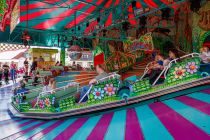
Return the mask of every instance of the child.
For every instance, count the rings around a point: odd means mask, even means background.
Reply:
[[[35,86],[39,84],[38,80],[40,76],[39,73],[40,72],[37,72],[34,78],[34,80],[32,84],[34,85],[32,86]]]
[[[163,67],[164,68],[163,64],[164,60],[163,56],[161,54],[157,54],[155,57],[155,60],[149,67],[150,70],[148,74],[149,78],[150,84],[153,84],[156,79],[162,71]]]

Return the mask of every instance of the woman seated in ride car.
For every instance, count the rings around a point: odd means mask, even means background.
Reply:
[[[200,54],[201,52],[200,56],[202,63],[205,64],[210,62],[210,52],[208,47],[204,47],[200,49]]]
[[[164,66],[167,66],[170,62],[171,61],[175,59],[179,58],[179,53],[177,49],[171,49],[170,51],[169,49],[168,55],[169,57],[165,60],[164,61]]]
[[[44,86],[42,92],[45,93],[53,93],[56,91],[54,91],[56,88],[56,82],[54,78],[55,77],[51,77],[47,76],[43,79],[45,79],[44,82]]]
[[[200,72],[209,72],[210,68],[210,53],[209,48],[204,46],[204,47],[200,49],[200,54],[201,52],[200,57],[201,59]]]

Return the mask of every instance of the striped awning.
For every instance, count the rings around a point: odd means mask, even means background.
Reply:
[[[93,30],[99,26],[107,27],[117,23],[116,22],[124,17],[129,21],[131,25],[136,25],[137,22],[135,14],[136,11],[152,12],[153,11],[168,7],[172,9],[176,9],[180,3],[186,1],[184,0],[136,0],[134,3],[133,0],[52,0],[28,0],[29,4],[28,7],[25,0],[24,1],[20,0],[20,19],[19,27],[26,27],[26,21],[28,20],[29,29],[43,30],[58,31],[72,31],[73,34],[76,30],[78,34],[88,33],[89,31]],[[14,1],[19,2],[19,0],[11,0],[14,6]],[[27,12],[27,6],[28,8],[28,15]]]
[[[94,26],[98,25],[102,25],[106,27],[111,25],[123,14],[121,13],[127,14],[128,20],[132,25],[136,24],[136,20],[134,17],[134,9],[142,9],[149,8],[153,10],[158,8],[169,7],[175,9],[180,1],[176,2],[171,1],[167,0],[137,0],[134,7],[131,2],[120,0],[54,0],[53,2],[49,0],[39,1],[29,0],[28,10],[29,8],[28,14],[29,28],[41,30],[50,30],[61,31],[72,28],[72,32],[75,28],[78,33],[82,33],[87,32]],[[21,12],[20,16],[21,26],[25,27],[27,19],[27,7],[25,1],[21,1],[21,5],[20,8]],[[100,17],[100,20],[97,18]],[[76,24],[76,29],[75,27]]]

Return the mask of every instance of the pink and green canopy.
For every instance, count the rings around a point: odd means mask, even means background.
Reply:
[[[60,31],[64,31],[68,30],[74,32],[76,28],[77,33],[87,33],[90,31],[94,30],[95,27],[100,26],[106,27],[110,26],[114,24],[122,17],[126,15],[127,20],[129,21],[131,25],[136,25],[137,21],[134,14],[134,10],[140,9],[144,9],[149,8],[149,11],[160,9],[167,7],[172,9],[176,9],[177,5],[179,4],[181,0],[176,0],[176,3],[172,0],[136,0],[135,5],[136,6],[132,6],[132,0],[28,0],[28,7],[25,0],[20,0],[20,22],[19,27],[26,27],[26,21],[28,20],[29,29],[43,30]],[[28,10],[28,16],[27,13],[27,8]],[[14,0],[12,1],[18,1]]]

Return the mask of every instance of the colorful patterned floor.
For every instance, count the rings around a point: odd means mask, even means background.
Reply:
[[[6,112],[11,118],[0,122],[0,133],[1,131],[0,139],[5,139],[12,140],[16,139],[21,140],[39,140],[37,139],[49,140],[53,139],[58,140],[64,140],[68,139],[77,140],[100,140],[104,139],[109,140],[124,140],[122,139],[131,140],[174,140],[210,140],[210,89],[183,96],[161,102],[149,104],[149,105],[138,106],[131,108],[95,116],[80,118],[68,118],[64,120],[54,120],[48,121],[29,119],[13,118],[6,110],[5,101],[9,101],[2,98],[0,100],[1,112]]]

